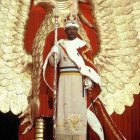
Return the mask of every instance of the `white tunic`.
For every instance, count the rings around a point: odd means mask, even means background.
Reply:
[[[60,52],[59,55],[59,66],[60,72],[58,88],[57,111],[57,116],[56,135],[56,140],[86,140],[87,123],[86,110],[87,109],[86,96],[83,95],[83,92],[82,77],[79,71],[77,73],[78,69],[72,67],[76,67],[75,63],[70,60],[70,59],[66,53],[62,48],[60,45],[59,47]],[[73,44],[73,41],[65,40],[61,45],[69,44],[69,45],[65,46],[63,46],[64,48],[67,47],[71,44]]]

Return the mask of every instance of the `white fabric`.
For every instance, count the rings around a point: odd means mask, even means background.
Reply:
[[[75,40],[68,40],[62,39],[58,41],[58,46],[59,44],[59,43],[66,48],[69,47],[74,48],[72,49],[77,49],[82,47],[86,45],[86,42],[78,38],[73,39]]]
[[[65,29],[69,27],[74,27],[79,28],[79,25],[76,23],[68,23],[65,25]]]
[[[58,81],[57,103],[57,116],[56,135],[56,140],[86,140],[87,130],[87,122],[86,111],[87,109],[86,96],[83,96],[83,88],[82,77],[80,73],[76,72],[70,72],[71,68],[66,72],[62,71],[60,71],[59,82]],[[63,49],[59,46],[60,53],[59,54],[58,58],[60,59],[59,62],[59,68],[65,67],[67,68],[72,67],[76,67],[75,63],[70,59]]]
[[[77,21],[75,20],[68,20],[65,25],[65,29],[69,27],[74,27],[79,28],[79,25]]]
[[[98,84],[101,85],[100,78],[98,74],[95,70],[88,66],[86,66],[84,61],[82,57],[78,52],[77,49],[82,47],[85,46],[86,43],[80,39],[78,38],[75,39],[71,41],[72,40],[66,40],[62,39],[58,41],[56,46],[59,46],[60,43],[62,46],[65,46],[65,51],[66,49],[67,53],[71,59],[71,60],[75,62],[75,63],[78,67],[80,69],[80,73],[83,75],[87,76],[88,77],[93,81]],[[46,58],[46,59],[43,66],[43,78],[45,82],[50,88],[52,90],[53,90],[48,84],[46,80],[45,79],[45,75],[46,65],[47,67],[49,57],[52,55],[53,51],[53,49],[51,49],[51,50]]]
[[[93,130],[95,132],[97,132],[95,133],[99,136],[100,140],[104,140],[104,134],[103,129],[98,119],[94,113],[90,111],[89,107],[87,110],[87,120],[90,126]]]
[[[80,71],[81,74],[86,76],[92,79],[92,81],[100,85],[101,85],[100,78],[98,74],[95,70],[88,66],[86,66],[84,61],[82,57],[78,52],[77,49],[83,47],[85,44],[85,42],[78,38],[75,38],[77,39],[71,41],[71,44],[70,41],[68,41],[60,40],[60,44],[63,46],[65,46],[66,51],[71,60],[75,62],[75,63],[78,67]]]

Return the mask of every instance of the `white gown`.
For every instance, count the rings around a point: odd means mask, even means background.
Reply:
[[[75,64],[69,58],[64,50],[59,45],[59,48],[60,52],[58,57],[59,59],[59,66],[60,72],[57,97],[57,113],[56,136],[56,140],[86,140],[87,126],[87,121],[86,112],[87,106],[86,97],[83,93],[82,77]],[[66,43],[70,43],[74,41],[71,41],[65,40],[68,42]],[[51,60],[50,58],[50,62],[51,64]]]

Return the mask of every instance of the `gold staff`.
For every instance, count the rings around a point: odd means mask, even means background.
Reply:
[[[56,114],[57,100],[57,55],[55,52],[54,57],[54,80],[53,84],[54,88],[53,95],[53,136],[54,140],[56,139]],[[55,26],[55,46],[57,46],[57,41],[58,37],[57,39],[58,35],[58,14],[56,8],[54,11]]]

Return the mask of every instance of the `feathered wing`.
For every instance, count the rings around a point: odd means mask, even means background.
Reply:
[[[134,99],[132,94],[138,94],[140,91],[140,52],[140,36],[138,33],[140,30],[140,0],[124,0],[120,2],[120,0],[111,1],[109,0],[89,0],[92,5],[93,11],[93,15],[95,15],[99,31],[99,35],[101,44],[101,49],[97,56],[94,59],[100,74],[102,81],[102,90],[100,99],[101,99],[109,113],[111,115],[114,111],[119,114],[123,113],[125,109],[125,106],[132,106]]]
[[[31,88],[31,71],[28,66],[29,63],[30,65],[32,60],[30,55],[24,50],[24,37],[25,27],[28,16],[30,5],[30,0],[21,0],[19,1],[15,0],[9,1],[11,0],[1,0],[0,3],[0,111],[4,113],[5,113],[11,110],[16,115],[24,111],[28,105],[27,96],[28,98]]]

